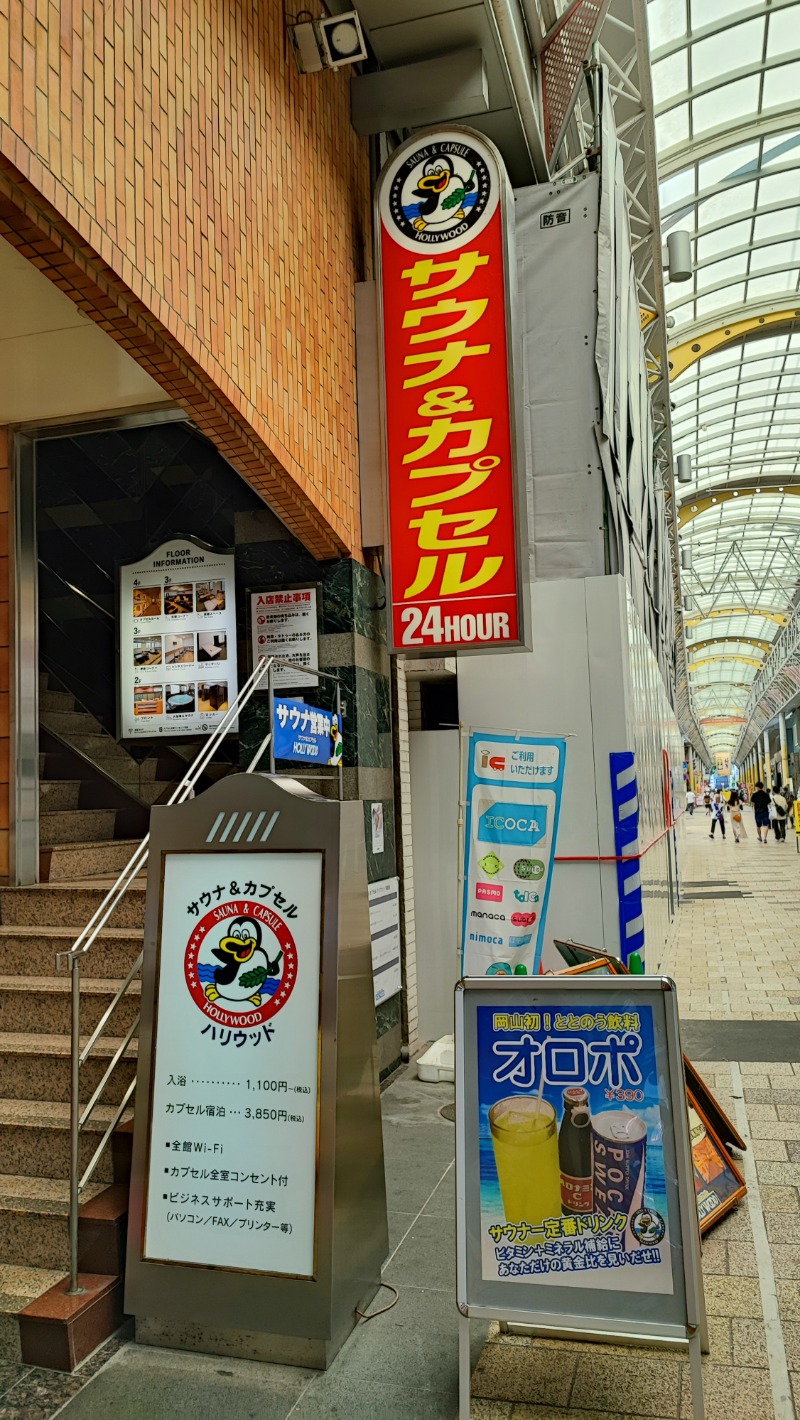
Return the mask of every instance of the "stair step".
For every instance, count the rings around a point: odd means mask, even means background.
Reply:
[[[5,1265],[0,1265],[0,1362],[20,1363],[21,1355],[17,1314],[26,1306],[58,1283],[65,1273],[63,1267],[57,1270]]]
[[[39,792],[40,813],[45,814],[57,812],[77,810],[79,801],[82,784],[81,780],[48,780],[40,779]]]
[[[59,977],[32,977],[0,976],[0,1025],[4,1031],[55,1034],[68,1033],[70,1026],[70,999],[71,989],[69,976],[65,974]],[[121,981],[96,977],[88,977],[81,981],[81,1028],[91,1033],[109,1007]],[[115,1008],[109,1027],[117,1034],[125,1034],[139,1013],[140,981],[134,980]]]
[[[70,949],[81,929],[72,927],[48,927],[45,934],[38,926],[0,926],[0,975],[13,976],[48,976],[58,972],[56,953]],[[134,928],[106,928],[82,959],[82,976],[125,977],[142,948],[143,934]]]
[[[92,735],[99,734],[102,730],[100,723],[94,716],[87,712],[76,710],[42,710],[40,705],[40,723],[46,728],[72,741],[75,735],[81,734]]]
[[[127,863],[139,845],[139,840],[105,840],[101,841],[45,846],[40,852],[40,877],[50,883],[62,883],[82,879],[118,874]]]
[[[70,1037],[66,1034],[19,1032],[0,1032],[0,1098],[13,1100],[20,1098],[65,1103],[70,1098]],[[81,1099],[86,1102],[100,1083],[110,1061],[124,1038],[103,1036],[97,1043],[81,1070]],[[105,1105],[119,1104],[136,1071],[138,1044],[135,1038],[130,1043],[106,1086],[102,1097]],[[89,1035],[82,1037],[82,1045],[86,1044]]]
[[[40,813],[40,845],[47,846],[68,844],[75,845],[113,840],[116,821],[116,809],[75,809]]]
[[[64,1102],[0,1099],[0,1157],[8,1171],[34,1178],[67,1179],[69,1174],[70,1141],[69,1136],[69,1104]],[[116,1109],[112,1106],[98,1105],[80,1137],[80,1167],[83,1171],[89,1164],[104,1132],[114,1119]],[[92,1182],[109,1183],[113,1178],[113,1167],[110,1147],[106,1146],[98,1163]],[[122,1119],[132,1117],[132,1111],[128,1110]]]
[[[74,697],[70,692],[45,689],[39,688],[39,712],[67,712],[75,710],[76,706]]]
[[[0,888],[0,924],[7,926],[27,926],[47,929],[52,926],[76,928],[76,933],[82,929],[103,901],[114,880],[109,878],[89,879],[82,878],[68,883],[53,882],[18,888]],[[144,923],[145,899],[145,882],[142,876],[132,884],[111,919],[111,926],[118,927],[142,928]]]
[[[32,1178],[25,1176],[0,1174],[0,1265],[23,1265],[34,1268],[60,1269],[62,1274],[69,1269],[69,1239],[68,1234],[69,1180]],[[92,1182],[84,1189],[81,1196],[81,1203],[86,1203],[105,1190],[107,1184]]]
[[[101,747],[93,749],[82,750],[106,775],[127,786],[156,781],[159,760],[153,758],[138,762],[118,747],[118,754],[108,750],[107,745],[115,742],[104,739]]]

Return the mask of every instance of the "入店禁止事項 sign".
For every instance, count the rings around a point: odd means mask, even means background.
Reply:
[[[274,690],[297,689],[312,689],[320,683],[316,673],[318,665],[317,593],[315,586],[250,593],[250,608],[252,656],[254,669],[260,657],[273,657],[296,663],[298,669],[285,665],[274,665],[272,672],[272,685]]]

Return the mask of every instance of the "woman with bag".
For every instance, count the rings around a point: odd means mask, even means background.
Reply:
[[[747,837],[744,825],[741,804],[741,795],[739,790],[735,788],[731,790],[728,805],[733,836],[736,843]]]

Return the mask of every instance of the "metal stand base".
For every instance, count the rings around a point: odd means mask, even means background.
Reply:
[[[692,1394],[693,1420],[705,1420],[702,1368],[702,1354],[701,1335],[698,1328],[690,1339],[689,1345],[690,1355],[690,1369]]]
[[[459,1413],[458,1420],[470,1420],[470,1401],[471,1379],[470,1350],[470,1318],[460,1314],[459,1319]]]

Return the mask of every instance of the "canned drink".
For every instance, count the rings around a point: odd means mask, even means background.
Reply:
[[[629,1216],[643,1206],[644,1196],[646,1146],[647,1129],[644,1121],[634,1114],[624,1111],[606,1111],[592,1117],[593,1198],[595,1211],[607,1216],[619,1212]]]

